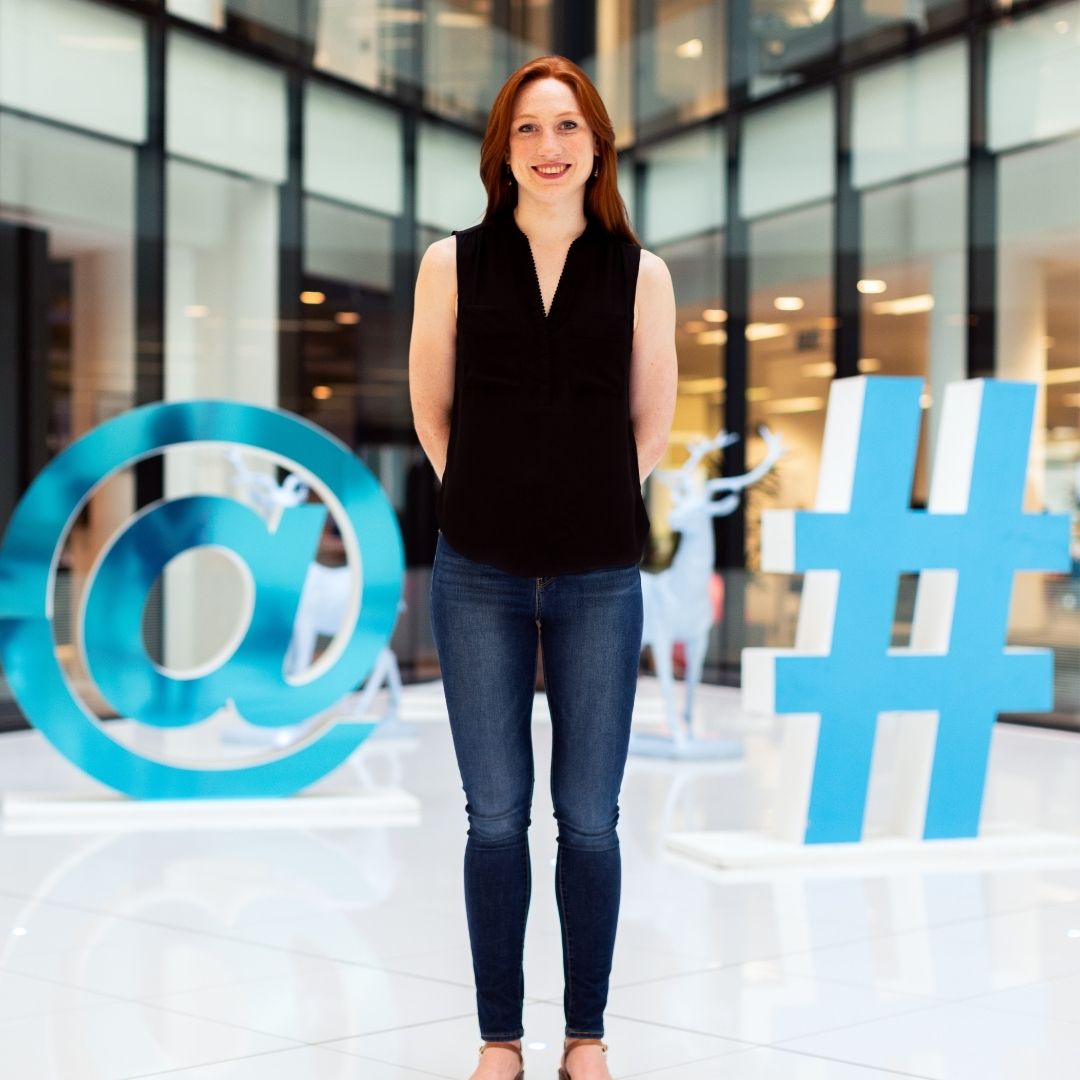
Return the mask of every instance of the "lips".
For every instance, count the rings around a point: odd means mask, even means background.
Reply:
[[[531,168],[539,174],[537,175],[555,177],[565,175],[569,168],[569,164],[566,163],[562,163],[562,168],[560,172],[542,172],[539,166],[534,166]],[[560,163],[552,163],[553,165]]]

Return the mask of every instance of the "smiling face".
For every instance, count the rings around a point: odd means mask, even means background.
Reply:
[[[525,84],[516,97],[511,125],[508,158],[514,178],[520,189],[547,201],[556,196],[561,199],[583,187],[592,172],[599,146],[581,111],[573,89],[559,78],[540,78]],[[561,166],[557,171],[543,166]]]

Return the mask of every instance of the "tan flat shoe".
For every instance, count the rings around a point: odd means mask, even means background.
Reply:
[[[480,1050],[481,1055],[488,1047],[501,1047],[513,1050],[518,1055],[523,1067],[523,1055],[521,1049],[515,1044],[511,1042],[493,1041],[481,1043]],[[524,1080],[524,1068],[522,1068],[517,1075],[516,1080]]]
[[[565,1067],[567,1054],[576,1046],[586,1044],[596,1044],[601,1046],[603,1052],[606,1053],[608,1049],[607,1044],[600,1039],[596,1038],[573,1038],[565,1045],[558,1073],[560,1080],[573,1080]]]

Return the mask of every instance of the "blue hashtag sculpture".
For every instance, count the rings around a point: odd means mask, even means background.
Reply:
[[[806,572],[795,650],[745,649],[744,686],[763,693],[776,713],[816,713],[820,718],[805,820],[805,843],[855,841],[861,838],[878,715],[884,711],[938,714],[922,832],[924,839],[977,836],[993,726],[998,712],[1047,710],[1052,707],[1053,655],[1048,649],[1005,648],[1014,573],[1024,570],[1065,570],[1069,567],[1067,515],[1024,513],[1023,501],[1036,388],[1033,384],[972,380],[947,386],[927,511],[909,508],[920,427],[921,378],[861,377],[834,381],[830,397],[816,510],[764,512],[762,569]],[[918,571],[919,578],[910,646],[890,647],[899,574]]]

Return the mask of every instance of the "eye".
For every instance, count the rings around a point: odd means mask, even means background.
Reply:
[[[577,122],[570,120],[566,120],[568,121],[564,121],[564,123],[569,124],[575,127],[577,126]]]

